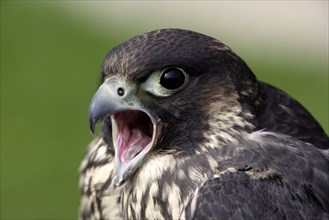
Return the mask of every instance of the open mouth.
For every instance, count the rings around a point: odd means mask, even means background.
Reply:
[[[115,181],[116,185],[121,185],[125,180],[129,176],[140,166],[142,162],[144,157],[156,143],[161,127],[160,125],[147,114],[145,112],[137,110],[128,110],[115,113],[111,116],[112,126],[112,130],[113,142],[115,150],[116,164],[117,164],[116,169],[116,179]]]
[[[117,126],[117,132],[116,143],[117,151],[120,157],[121,163],[126,164],[134,158],[150,144],[152,140],[153,130],[153,126],[152,122],[147,114],[141,111],[134,110],[132,111],[126,111],[115,113],[113,117]]]
[[[143,105],[133,94],[132,89],[121,79],[115,77],[111,77],[104,80],[103,84],[98,89],[91,101],[89,108],[89,121],[91,134],[94,134],[95,130],[95,125],[107,117],[111,117],[112,131],[112,140],[115,153],[115,176],[113,182],[116,186],[120,186],[126,182],[149,156],[151,156],[148,152],[155,146],[159,138],[162,128],[164,124],[155,112]],[[121,90],[127,92],[122,94]]]

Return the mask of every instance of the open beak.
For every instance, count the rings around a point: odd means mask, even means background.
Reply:
[[[140,100],[134,95],[133,88],[126,83],[121,79],[113,77],[106,80],[99,88],[93,97],[89,109],[89,119],[91,132],[94,133],[96,123],[107,117],[111,117],[112,129],[112,137],[115,153],[116,175],[114,181],[115,185],[119,186],[125,183],[141,165],[146,155],[157,142],[162,126],[161,120],[149,110],[142,106]]]

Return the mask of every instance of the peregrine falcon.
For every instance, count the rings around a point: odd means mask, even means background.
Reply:
[[[80,190],[81,194],[80,219],[329,219],[329,138],[319,124],[302,105],[282,91],[268,84],[258,81],[246,63],[227,46],[218,40],[196,32],[178,29],[160,29],[134,37],[114,48],[107,54],[102,67],[102,83],[93,97],[89,109],[90,130],[94,133],[97,122],[103,122],[101,133],[90,143],[80,168]]]

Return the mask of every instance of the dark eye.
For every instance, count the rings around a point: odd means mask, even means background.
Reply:
[[[162,74],[160,80],[160,84],[167,89],[173,90],[179,88],[184,84],[186,76],[182,70],[175,68],[167,68]]]

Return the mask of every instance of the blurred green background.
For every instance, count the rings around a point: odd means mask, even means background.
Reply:
[[[62,1],[1,1],[1,214],[1,219],[76,219],[79,205],[78,177],[77,171],[87,144],[92,138],[89,132],[87,114],[89,102],[100,80],[100,69],[103,58],[109,49],[135,35],[154,29],[165,27],[178,27],[198,31],[220,39],[226,43],[246,61],[260,79],[275,85],[292,95],[310,110],[328,132],[328,44],[319,52],[306,49],[293,49],[286,45],[282,46],[287,36],[281,33],[281,40],[275,38],[264,41],[250,43],[246,36],[236,34],[237,27],[229,29],[230,20],[212,21],[205,27],[198,17],[211,17],[204,8],[197,10],[199,15],[188,17],[190,5],[186,3],[184,13],[179,14],[175,8],[177,17],[173,20],[167,21],[163,15],[160,19],[156,15],[159,11],[160,3],[148,2],[148,9],[137,8],[132,14],[133,7],[129,3],[107,2],[108,15],[101,2],[94,2],[92,7],[85,2],[73,1],[69,3]],[[177,6],[172,2],[163,12]],[[259,38],[259,33],[248,32],[252,36]],[[281,51],[274,48],[281,47],[286,49]],[[325,32],[328,39],[328,26]],[[246,20],[242,16],[239,20]],[[267,32],[263,28],[260,32]],[[176,7],[182,7],[182,3]],[[233,26],[237,24],[235,19]]]

